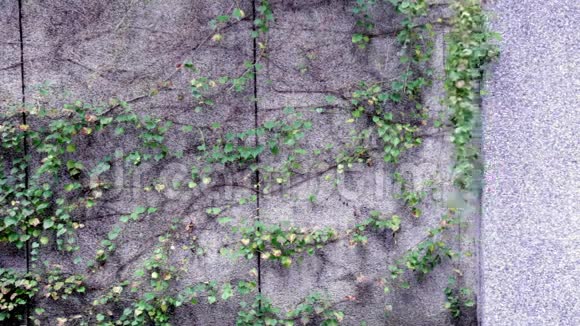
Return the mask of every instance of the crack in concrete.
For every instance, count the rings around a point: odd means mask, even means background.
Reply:
[[[21,103],[24,108],[26,104],[25,83],[24,54],[24,41],[23,37],[22,10],[22,0],[18,0],[18,20],[20,53],[21,87]],[[26,246],[25,250],[26,270],[28,274],[31,271],[30,266],[30,240],[26,240]],[[25,310],[25,325],[29,326],[29,319],[32,306],[31,302],[27,302]],[[28,157],[28,138],[25,134],[22,146],[23,146],[24,158]],[[28,165],[25,169],[25,188],[29,189],[29,181],[30,173]],[[27,125],[27,116],[25,112],[22,112],[21,119],[22,124]]]
[[[258,91],[257,86],[258,86],[256,65],[258,56],[257,49],[257,38],[253,36],[253,81],[254,123],[254,127],[256,131],[258,127]],[[256,258],[257,262],[257,275],[258,293],[262,294],[262,290],[261,265],[261,258],[259,253]],[[256,215],[258,222],[260,219],[260,193],[257,194],[256,201]],[[257,168],[254,176],[255,182],[259,191],[260,179],[260,174]],[[256,0],[252,0],[252,15],[254,21],[256,18]],[[255,142],[255,146],[258,147],[259,143],[258,136],[256,133]],[[256,158],[256,164],[259,164],[260,160],[259,154]],[[255,32],[256,28],[254,24],[251,29]]]

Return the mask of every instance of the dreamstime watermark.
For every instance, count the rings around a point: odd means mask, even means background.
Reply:
[[[302,172],[291,177],[283,183],[278,183],[275,177],[261,178],[260,174],[248,168],[237,169],[218,164],[211,164],[211,173],[199,179],[192,179],[191,172],[192,166],[182,160],[172,159],[157,163],[146,162],[134,167],[124,162],[114,163],[106,174],[93,177],[92,183],[99,182],[109,185],[110,189],[103,193],[105,201],[109,203],[137,204],[151,206],[167,203],[205,207],[213,204],[237,202],[241,198],[258,195],[265,200],[277,200],[289,203],[310,198],[328,198],[335,196],[342,201],[355,203],[368,202],[380,202],[392,197],[400,188],[393,179],[394,166],[380,162],[370,166],[366,163],[356,163],[341,169],[334,167],[318,170]],[[399,171],[411,187],[418,190],[428,181],[443,177],[438,165],[431,163],[414,164],[401,164]]]

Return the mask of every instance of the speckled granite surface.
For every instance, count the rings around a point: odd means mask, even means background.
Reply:
[[[487,89],[490,93],[484,100],[484,151],[486,167],[481,235],[482,251],[480,313],[483,326],[520,325],[580,325],[580,176],[578,163],[580,159],[580,35],[577,28],[580,17],[580,2],[573,0],[505,0],[493,2],[488,8],[496,15],[493,25],[494,29],[502,34],[501,58],[490,73]]]

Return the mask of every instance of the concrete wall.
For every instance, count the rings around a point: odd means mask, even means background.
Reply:
[[[386,295],[375,280],[388,275],[388,266],[424,238],[428,229],[437,226],[449,203],[453,191],[451,171],[453,152],[448,130],[433,128],[433,122],[444,109],[441,105],[445,27],[436,25],[435,50],[431,64],[437,78],[422,100],[429,109],[424,144],[404,155],[398,167],[383,163],[378,149],[372,166],[363,163],[338,176],[330,156],[322,159],[323,165],[268,194],[260,195],[259,202],[235,206],[236,199],[251,196],[255,174],[225,169],[216,179],[216,183],[198,190],[142,191],[148,185],[186,181],[196,160],[193,149],[202,142],[196,132],[187,137],[176,132],[168,135],[173,151],[184,150],[184,157],[144,164],[134,169],[116,163],[108,177],[115,185],[96,206],[75,217],[86,225],[79,232],[80,251],[72,255],[57,253],[51,246],[40,255],[46,263],[62,265],[66,272],[88,273],[88,295],[62,302],[40,301],[36,304],[47,309],[44,323],[55,326],[57,317],[83,315],[90,311],[91,301],[121,279],[129,278],[156,245],[158,236],[167,230],[173,218],[178,217],[180,229],[190,225],[207,253],[200,258],[189,252],[172,253],[174,261],[188,261],[179,281],[180,287],[206,280],[256,279],[247,273],[258,267],[260,291],[284,310],[291,309],[308,294],[317,291],[328,293],[333,301],[340,302],[347,296],[355,296],[357,301],[340,303],[337,307],[346,313],[344,325],[358,325],[364,320],[370,325],[449,325],[455,323],[443,307],[445,286],[454,269],[463,271],[462,283],[475,288],[474,235],[471,228],[456,227],[446,237],[462,255],[458,261],[444,263],[424,280],[414,281],[410,290],[397,289]],[[339,95],[347,95],[361,81],[390,81],[401,71],[395,34],[399,22],[390,8],[375,12],[379,19],[378,32],[365,51],[350,43],[356,20],[351,11],[354,1],[325,0],[293,1],[271,1],[276,20],[268,34],[269,44],[264,69],[242,94],[218,93],[214,109],[196,114],[188,85],[191,76],[176,70],[176,65],[190,59],[205,75],[214,76],[242,74],[244,61],[252,61],[257,48],[250,35],[252,21],[244,20],[226,28],[222,42],[211,42],[210,19],[231,9],[233,1],[196,0],[100,1],[62,0],[57,1],[21,0],[21,31],[17,0],[1,0],[0,21],[3,32],[1,47],[0,92],[3,103],[21,101],[21,68],[24,72],[25,105],[59,106],[68,99],[83,99],[97,104],[113,97],[129,100],[135,111],[206,130],[217,121],[227,130],[242,131],[264,121],[280,117],[283,108],[290,105],[313,121],[314,129],[305,137],[304,148],[318,148],[328,143],[339,145],[349,138],[346,121],[350,115]],[[237,223],[257,218],[268,223],[288,222],[298,227],[332,227],[342,232],[365,219],[372,209],[403,216],[402,230],[394,237],[385,233],[371,235],[368,246],[352,249],[344,239],[329,245],[313,256],[305,256],[287,269],[269,261],[246,260],[234,261],[220,255],[219,250],[240,240],[204,212],[207,208],[232,203],[229,213]],[[101,239],[118,223],[119,215],[130,213],[138,205],[159,207],[159,213],[126,227],[118,250],[104,266],[93,273],[71,261],[78,255],[84,262],[92,259]],[[229,303],[182,308],[176,310],[174,325],[232,325],[239,309],[236,300]],[[418,189],[431,179],[437,187],[422,204],[423,216],[415,219],[395,196],[399,192],[391,174],[399,170]],[[103,134],[77,144],[88,167],[118,149],[128,152],[134,144],[130,134],[121,138]],[[25,265],[25,255],[11,251],[9,256],[2,254],[2,266]],[[170,88],[151,98],[146,95],[162,81],[172,81]],[[51,95],[38,95],[38,85],[51,82]],[[468,311],[459,324],[475,324],[474,311]],[[252,1],[237,1],[247,14],[252,14]],[[445,6],[434,6],[434,17],[445,14]],[[338,104],[328,105],[326,95],[338,96]],[[20,30],[22,35],[24,61],[20,64]],[[38,126],[47,122],[32,118],[30,124]],[[389,305],[394,310],[386,318],[384,312]],[[464,217],[469,224],[476,215],[469,214]],[[325,107],[323,114],[309,109]],[[336,187],[332,183],[337,177],[342,182]],[[33,270],[47,269],[38,263]],[[313,203],[307,199],[312,195],[317,197]]]
[[[0,66],[0,99],[0,120],[5,121],[8,114],[21,104],[22,100],[21,52],[20,47],[19,10],[18,3],[14,1],[1,1],[2,9],[0,12],[0,27],[3,32],[2,42],[0,44],[0,54],[2,58],[2,62]],[[0,266],[8,266],[23,270],[26,270],[26,252],[23,250],[18,250],[12,246],[0,244],[0,249],[3,253],[0,257]],[[22,123],[22,116],[13,117],[10,114],[12,123]]]

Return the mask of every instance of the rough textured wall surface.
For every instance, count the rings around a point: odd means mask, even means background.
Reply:
[[[501,58],[492,71],[488,86],[490,94],[484,99],[484,152],[486,168],[481,235],[482,251],[482,283],[480,310],[483,325],[580,325],[579,300],[580,296],[578,267],[580,262],[579,243],[580,222],[578,158],[580,154],[578,138],[580,107],[579,95],[580,87],[580,39],[576,24],[580,15],[580,4],[574,0],[550,1],[497,1],[489,8],[498,15],[493,21],[493,27],[504,36],[501,45]]]
[[[37,304],[46,308],[45,324],[57,325],[56,317],[71,317],[89,313],[92,300],[107,291],[110,286],[132,274],[157,245],[157,238],[169,229],[174,218],[179,218],[178,227],[191,229],[205,250],[203,257],[189,251],[172,254],[172,261],[187,261],[178,284],[185,286],[199,281],[255,278],[262,293],[285,311],[294,308],[307,295],[318,290],[329,295],[345,313],[344,325],[358,325],[364,320],[370,325],[450,325],[455,323],[443,307],[446,282],[456,268],[463,270],[463,283],[475,288],[475,269],[473,265],[473,235],[470,229],[455,229],[447,237],[463,255],[459,261],[445,263],[424,279],[415,281],[410,290],[397,289],[386,295],[375,279],[388,276],[388,265],[422,240],[428,229],[438,225],[453,193],[451,170],[453,151],[448,132],[433,127],[433,122],[444,109],[441,105],[445,26],[435,26],[435,49],[431,64],[437,78],[422,98],[429,111],[423,144],[405,154],[398,166],[383,163],[379,149],[373,164],[359,164],[339,175],[332,159],[310,158],[313,168],[290,183],[260,195],[258,202],[237,207],[237,200],[253,195],[255,174],[224,169],[212,184],[195,189],[169,189],[172,183],[186,182],[196,158],[194,149],[203,142],[199,134],[186,138],[179,134],[169,134],[172,152],[183,152],[183,157],[131,168],[122,164],[114,165],[108,176],[115,185],[97,205],[76,216],[85,226],[79,230],[80,252],[65,255],[49,248],[42,251],[43,263],[31,268],[41,270],[57,264],[70,273],[87,273],[86,266],[71,263],[77,255],[84,261],[92,260],[102,238],[119,223],[119,215],[129,214],[138,205],[160,207],[159,211],[148,218],[125,227],[118,248],[106,264],[88,273],[88,295],[61,302],[42,301]],[[1,101],[18,103],[21,97],[20,71],[23,67],[26,105],[59,106],[66,101],[79,99],[97,104],[113,97],[127,100],[138,113],[149,114],[179,124],[193,124],[201,131],[209,131],[212,124],[220,123],[224,131],[243,131],[267,120],[281,118],[284,107],[293,107],[313,121],[313,130],[305,136],[304,147],[314,149],[348,140],[348,96],[360,81],[389,82],[401,72],[395,35],[400,22],[391,8],[375,12],[378,32],[364,51],[351,43],[355,22],[351,9],[355,1],[271,1],[276,20],[268,33],[268,47],[263,60],[264,68],[242,93],[217,93],[212,111],[195,112],[189,88],[190,76],[174,67],[190,59],[207,77],[244,74],[244,62],[254,60],[259,48],[251,37],[252,21],[245,19],[226,27],[221,42],[212,41],[209,20],[232,9],[233,0],[53,1],[21,0],[24,62],[20,64],[18,1],[3,0],[0,15],[4,34],[2,42]],[[227,214],[239,222],[257,217],[268,224],[285,222],[298,227],[332,227],[342,232],[365,219],[372,209],[403,216],[402,230],[395,236],[385,232],[371,235],[367,246],[352,249],[345,238],[329,245],[312,256],[304,255],[288,269],[270,261],[232,260],[218,253],[240,239],[205,213],[208,208],[225,203],[231,206]],[[212,305],[206,303],[176,309],[174,325],[233,325],[239,308],[236,300]],[[127,136],[98,135],[78,144],[87,167],[117,150],[129,151],[133,145],[130,132]],[[420,218],[413,218],[397,196],[399,189],[391,174],[399,170],[418,189],[426,189],[425,183],[432,180],[437,187],[420,206],[424,213]],[[25,265],[24,254],[10,252],[10,258],[2,257],[2,265]],[[251,0],[235,1],[248,13],[253,13]],[[445,14],[446,6],[434,6],[433,18]],[[157,184],[168,184],[165,191],[143,191]],[[473,310],[458,323],[474,324]],[[47,122],[32,118],[30,124],[42,125]],[[343,302],[346,296],[356,296],[355,302]],[[152,89],[164,89],[158,95],[150,96]],[[328,104],[327,96],[334,96],[336,103]],[[392,313],[385,317],[387,306],[392,306]],[[50,87],[49,95],[38,91]],[[311,108],[324,108],[322,114]],[[255,267],[258,275],[249,273]]]
[[[228,1],[60,1],[54,2],[26,1],[23,6],[24,56],[25,81],[28,103],[37,102],[56,105],[70,99],[81,99],[96,103],[106,101],[111,97],[129,100],[138,113],[149,114],[177,124],[187,123],[203,129],[214,123],[221,123],[226,129],[242,131],[254,126],[254,107],[249,99],[253,93],[252,88],[238,96],[224,95],[217,98],[215,110],[212,114],[195,114],[193,100],[189,94],[189,80],[182,73],[176,72],[176,65],[192,59],[199,68],[212,77],[244,71],[243,62],[252,59],[251,24],[245,21],[230,27],[228,38],[218,45],[208,44],[209,21],[230,8]],[[198,135],[185,139],[169,133],[172,153],[182,150],[184,157],[160,164],[148,163],[132,169],[121,164],[113,167],[114,190],[106,193],[102,204],[88,210],[81,220],[86,225],[80,234],[80,255],[85,262],[93,258],[101,240],[119,223],[119,215],[131,213],[137,206],[158,207],[159,211],[152,217],[125,230],[113,262],[91,275],[89,287],[94,288],[93,298],[120,280],[130,278],[158,244],[157,238],[170,229],[174,218],[180,218],[179,229],[194,225],[191,231],[197,233],[198,241],[207,250],[204,257],[196,259],[194,251],[183,251],[172,256],[174,264],[185,258],[192,262],[181,276],[184,284],[213,280],[236,279],[257,265],[255,261],[237,262],[221,257],[218,250],[230,241],[227,230],[208,220],[205,210],[216,202],[227,203],[249,194],[242,186],[251,187],[250,180],[241,175],[222,180],[211,189],[152,191],[147,192],[142,189],[157,184],[187,183],[191,167],[196,163],[190,152],[201,143]],[[237,302],[228,305],[215,305],[175,311],[175,324],[233,324],[237,311]],[[102,136],[83,146],[85,162],[96,162],[116,149],[129,151],[135,140],[135,134],[114,138]],[[47,304],[48,319],[63,314],[83,314],[90,299],[72,305]],[[82,274],[85,266],[70,266],[70,257],[63,257],[51,251],[46,253],[51,262],[67,263],[69,269]],[[172,81],[171,89],[156,96],[148,95],[164,81]],[[39,96],[36,86],[48,82],[54,86],[49,96]],[[255,208],[245,206],[246,211],[232,212],[235,217],[251,216]],[[184,241],[177,241],[176,246],[188,244]],[[245,11],[252,11],[247,2]]]
[[[349,45],[355,20],[350,9],[353,4],[340,1],[309,1],[291,6],[283,2],[275,4],[273,9],[278,18],[269,35],[270,48],[264,74],[258,78],[258,120],[264,120],[280,116],[280,112],[286,105],[302,109],[314,122],[314,131],[308,136],[307,145],[313,148],[322,148],[327,144],[338,145],[350,138],[346,122],[351,114],[339,107],[348,107],[348,102],[341,100],[361,81],[389,80],[398,74],[401,67],[397,61],[398,46],[393,32],[374,37],[368,49],[361,50]],[[386,234],[374,236],[366,247],[352,249],[345,240],[326,247],[319,255],[304,259],[302,264],[287,270],[269,262],[262,263],[262,293],[288,309],[294,306],[304,297],[314,290],[326,290],[336,299],[351,295],[358,297],[355,304],[345,305],[345,324],[354,325],[363,320],[372,325],[388,324],[399,325],[443,325],[449,323],[447,314],[442,309],[442,295],[438,289],[445,285],[450,272],[439,273],[406,292],[385,295],[382,288],[375,285],[375,280],[383,275],[389,264],[423,238],[425,227],[436,225],[445,209],[445,193],[450,179],[449,168],[452,164],[452,148],[443,134],[427,138],[422,146],[405,157],[398,169],[411,178],[416,187],[422,187],[425,181],[433,179],[440,189],[425,202],[426,214],[419,220],[405,220],[402,232],[394,239]],[[393,167],[382,163],[379,158],[372,167],[362,163],[339,177],[333,168],[328,172],[306,176],[294,186],[282,190],[282,194],[266,195],[260,202],[260,218],[272,222],[288,221],[297,226],[316,227],[329,226],[343,231],[366,218],[371,210],[408,215],[400,201],[396,199],[397,187],[392,177]],[[376,12],[383,30],[390,31],[398,28],[394,11]],[[437,37],[434,64],[441,73],[443,62],[443,38]],[[329,95],[337,97],[338,108],[332,107],[322,114],[308,112],[307,108],[328,107],[325,98]],[[426,97],[431,101],[430,113],[434,119],[439,108],[437,100]],[[395,312],[388,318],[384,317],[385,307],[391,303]],[[335,162],[324,162],[320,172]],[[334,186],[335,175],[341,179],[339,186]],[[308,202],[309,195],[316,195],[316,202]],[[437,98],[437,93],[436,83],[431,97]]]
[[[0,106],[0,118],[4,119],[3,115],[22,102],[22,87],[20,37],[19,20],[19,9],[17,1],[2,1],[0,4],[0,28],[3,34],[0,44],[0,55],[1,59],[0,68]],[[26,252],[23,250],[18,250],[12,246],[8,245],[0,244],[0,251],[3,253],[0,257],[0,267],[12,267],[24,270],[26,269]],[[11,118],[16,123],[22,123],[22,118],[19,116]]]

